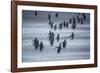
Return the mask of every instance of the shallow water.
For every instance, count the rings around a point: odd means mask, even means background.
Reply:
[[[77,15],[77,13],[59,13],[59,17],[57,18],[54,17],[55,12],[38,12],[38,16],[34,16],[34,11],[23,11],[23,35],[22,40],[23,38],[22,42],[23,40],[22,47],[22,62],[32,62],[49,61],[66,60],[77,60],[86,59],[90,59],[90,29],[89,18],[89,14],[87,14],[87,21],[82,24],[78,24],[77,23],[76,28],[74,31],[71,27],[71,25],[70,23],[68,28],[63,28],[62,30],[56,29],[58,30],[51,29],[48,23],[47,15],[50,13],[52,14],[52,22],[53,20],[54,24],[57,24],[64,21],[68,21],[69,19],[70,18]],[[45,47],[44,48],[42,52],[35,50],[33,46],[32,45],[32,41],[36,36],[38,39],[38,40],[43,42]],[[60,36],[60,41],[58,42],[57,43],[56,39],[55,37],[54,45],[52,46],[50,46],[50,44],[47,37],[48,37],[48,32],[50,31],[54,32],[54,33],[56,37],[59,32]],[[57,54],[57,48],[56,48],[65,38],[67,42],[67,44],[66,48],[62,48],[61,52],[59,53],[61,54]],[[72,41],[70,37],[68,36],[70,36],[73,31],[75,35],[75,36],[73,40]],[[33,12],[33,16],[32,14]]]

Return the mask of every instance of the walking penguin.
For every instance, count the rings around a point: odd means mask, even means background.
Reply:
[[[35,50],[38,50],[39,44],[39,39],[38,41],[36,37],[32,42],[34,43],[32,44],[35,48]]]
[[[56,38],[58,42],[60,39],[60,37],[58,33]]]
[[[73,32],[72,31],[71,38],[73,40],[75,36]]]
[[[66,40],[66,39],[62,42],[63,44],[63,48],[65,48],[67,43]]]
[[[41,42],[39,46],[40,53],[41,52],[42,52],[44,47],[43,43]]]
[[[57,50],[58,55],[61,51],[61,45],[60,43],[58,47],[57,48],[56,46]]]

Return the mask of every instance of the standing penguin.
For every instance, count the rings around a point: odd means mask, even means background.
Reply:
[[[80,23],[80,19],[77,15],[77,23]]]
[[[83,19],[81,17],[80,21],[81,19],[81,24],[83,24]]]
[[[73,19],[73,24],[76,24],[76,20],[74,16]]]
[[[58,13],[57,14],[56,12],[55,17],[58,17]]]
[[[71,27],[73,28],[71,29],[75,29],[76,27],[76,21],[74,16],[73,19],[73,23]]]
[[[55,31],[57,28],[57,24],[55,24],[54,29]]]
[[[51,14],[48,14],[48,20],[52,19],[51,18]]]
[[[74,29],[76,28],[76,24],[72,24],[71,28],[72,26],[72,29]]]
[[[36,17],[37,15],[37,11],[36,10],[34,14],[35,14]]]
[[[54,24],[53,26],[53,22],[51,22],[51,28],[53,28]]]
[[[53,46],[54,40],[54,33],[52,31],[50,39],[50,45]]]
[[[72,18],[70,18],[69,21],[70,25],[72,22]]]
[[[66,22],[65,27],[68,28],[69,27],[68,22]]]
[[[84,20],[86,20],[86,16],[84,12],[82,15]]]

